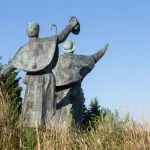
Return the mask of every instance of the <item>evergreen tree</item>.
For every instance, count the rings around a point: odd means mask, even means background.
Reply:
[[[21,79],[17,77],[18,73],[13,70],[11,70],[7,75],[0,77],[0,88],[1,98],[0,100],[3,105],[4,105],[3,110],[4,108],[3,112],[5,112],[4,116],[2,116],[10,122],[8,123],[15,123],[19,118],[19,114],[21,110],[21,100],[22,102],[21,93],[22,89],[19,85],[19,80]],[[1,64],[0,66],[0,70],[1,70],[3,66]]]
[[[101,111],[100,110],[100,106],[98,102],[97,98],[96,98],[92,100],[90,104],[89,112],[91,115],[92,116],[99,116]]]
[[[84,126],[89,129],[92,127],[94,127],[97,120],[99,121],[103,121],[105,118],[106,117],[113,118],[113,114],[112,114],[111,110],[110,110],[107,108],[102,107],[100,106],[97,98],[96,98],[92,100],[90,104],[88,109],[86,109],[86,115],[84,121]]]
[[[95,99],[91,100],[91,102],[87,111],[86,122],[86,123],[89,127],[89,122],[93,127],[94,124],[92,123],[96,120],[95,119],[99,117],[100,118],[101,113],[100,106],[96,97]]]

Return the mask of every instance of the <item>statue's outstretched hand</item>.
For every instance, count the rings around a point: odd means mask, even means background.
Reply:
[[[105,53],[109,46],[108,42],[104,47],[103,49],[104,53]]]
[[[107,49],[109,45],[108,42],[103,48],[99,49],[99,51],[93,55],[92,56],[93,60],[94,58],[95,63],[96,63],[104,56]]]
[[[75,16],[72,16],[69,21],[69,25],[70,24],[73,29],[77,24],[79,22]]]

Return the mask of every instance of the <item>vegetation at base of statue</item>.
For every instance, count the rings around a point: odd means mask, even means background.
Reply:
[[[83,115],[84,119],[83,124],[83,128],[79,128],[73,127],[69,130],[65,130],[59,125],[55,125],[50,128],[52,129],[41,129],[37,127],[35,122],[35,128],[31,128],[23,127],[19,124],[19,119],[21,108],[21,102],[22,100],[20,96],[22,88],[19,86],[19,82],[20,78],[17,77],[17,72],[11,71],[4,77],[0,77],[0,149],[11,150],[27,149],[32,150],[36,149],[41,150],[52,150],[56,149],[60,150],[69,149],[79,149],[88,150],[86,149],[99,150],[130,150],[134,149],[139,150],[143,150],[150,149],[150,129],[148,124],[140,124],[136,122],[127,114],[124,118],[120,118],[118,112],[116,111],[112,113],[109,109],[101,107],[98,102],[97,98],[93,99],[90,104],[88,108],[85,105],[85,101],[83,89],[81,87],[83,102]],[[0,65],[0,69],[3,67]]]
[[[5,76],[0,77],[0,110],[0,118],[2,118],[8,123],[6,124],[11,124],[13,126],[19,118],[19,115],[21,111],[21,104],[22,100],[21,95],[22,88],[19,86],[19,82],[20,78],[17,77],[18,73],[13,70],[12,70]],[[0,63],[0,70],[2,69],[2,65]],[[10,119],[7,119],[8,118]]]

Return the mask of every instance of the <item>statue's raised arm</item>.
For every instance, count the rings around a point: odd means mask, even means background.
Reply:
[[[69,34],[71,32],[76,35],[79,34],[80,30],[80,26],[79,22],[76,17],[72,16],[69,21],[69,23],[58,35],[58,43],[61,43],[65,41]]]
[[[109,45],[107,44],[97,52],[91,55],[78,55],[74,54],[73,46],[73,42],[69,40],[66,40],[64,44],[64,54],[60,56],[59,57],[57,64],[53,70],[53,71],[55,78],[56,82],[56,86],[64,86],[83,80],[84,77],[93,69],[95,65],[104,55]]]
[[[100,59],[103,57],[105,53],[109,46],[108,42],[107,44],[96,53],[93,55],[92,56],[95,61],[96,64],[99,60]]]

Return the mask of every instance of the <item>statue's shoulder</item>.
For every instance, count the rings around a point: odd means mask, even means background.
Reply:
[[[42,42],[47,41],[55,41],[56,43],[57,39],[57,35],[55,35],[53,36],[41,38],[37,38],[40,40],[38,41],[44,41]]]
[[[39,71],[43,69],[50,64],[55,54],[56,44],[57,44],[53,37],[49,37],[51,38],[39,38],[31,40],[26,44],[19,48],[18,52],[17,53],[13,59],[12,62],[15,67],[21,70],[23,70],[33,72]]]
[[[71,62],[71,63],[75,62],[73,63],[81,63],[83,61],[89,61],[89,58],[91,57],[84,55],[80,55],[72,53],[66,53],[62,55],[61,54],[59,58],[62,62],[63,60],[66,61],[67,60]]]

